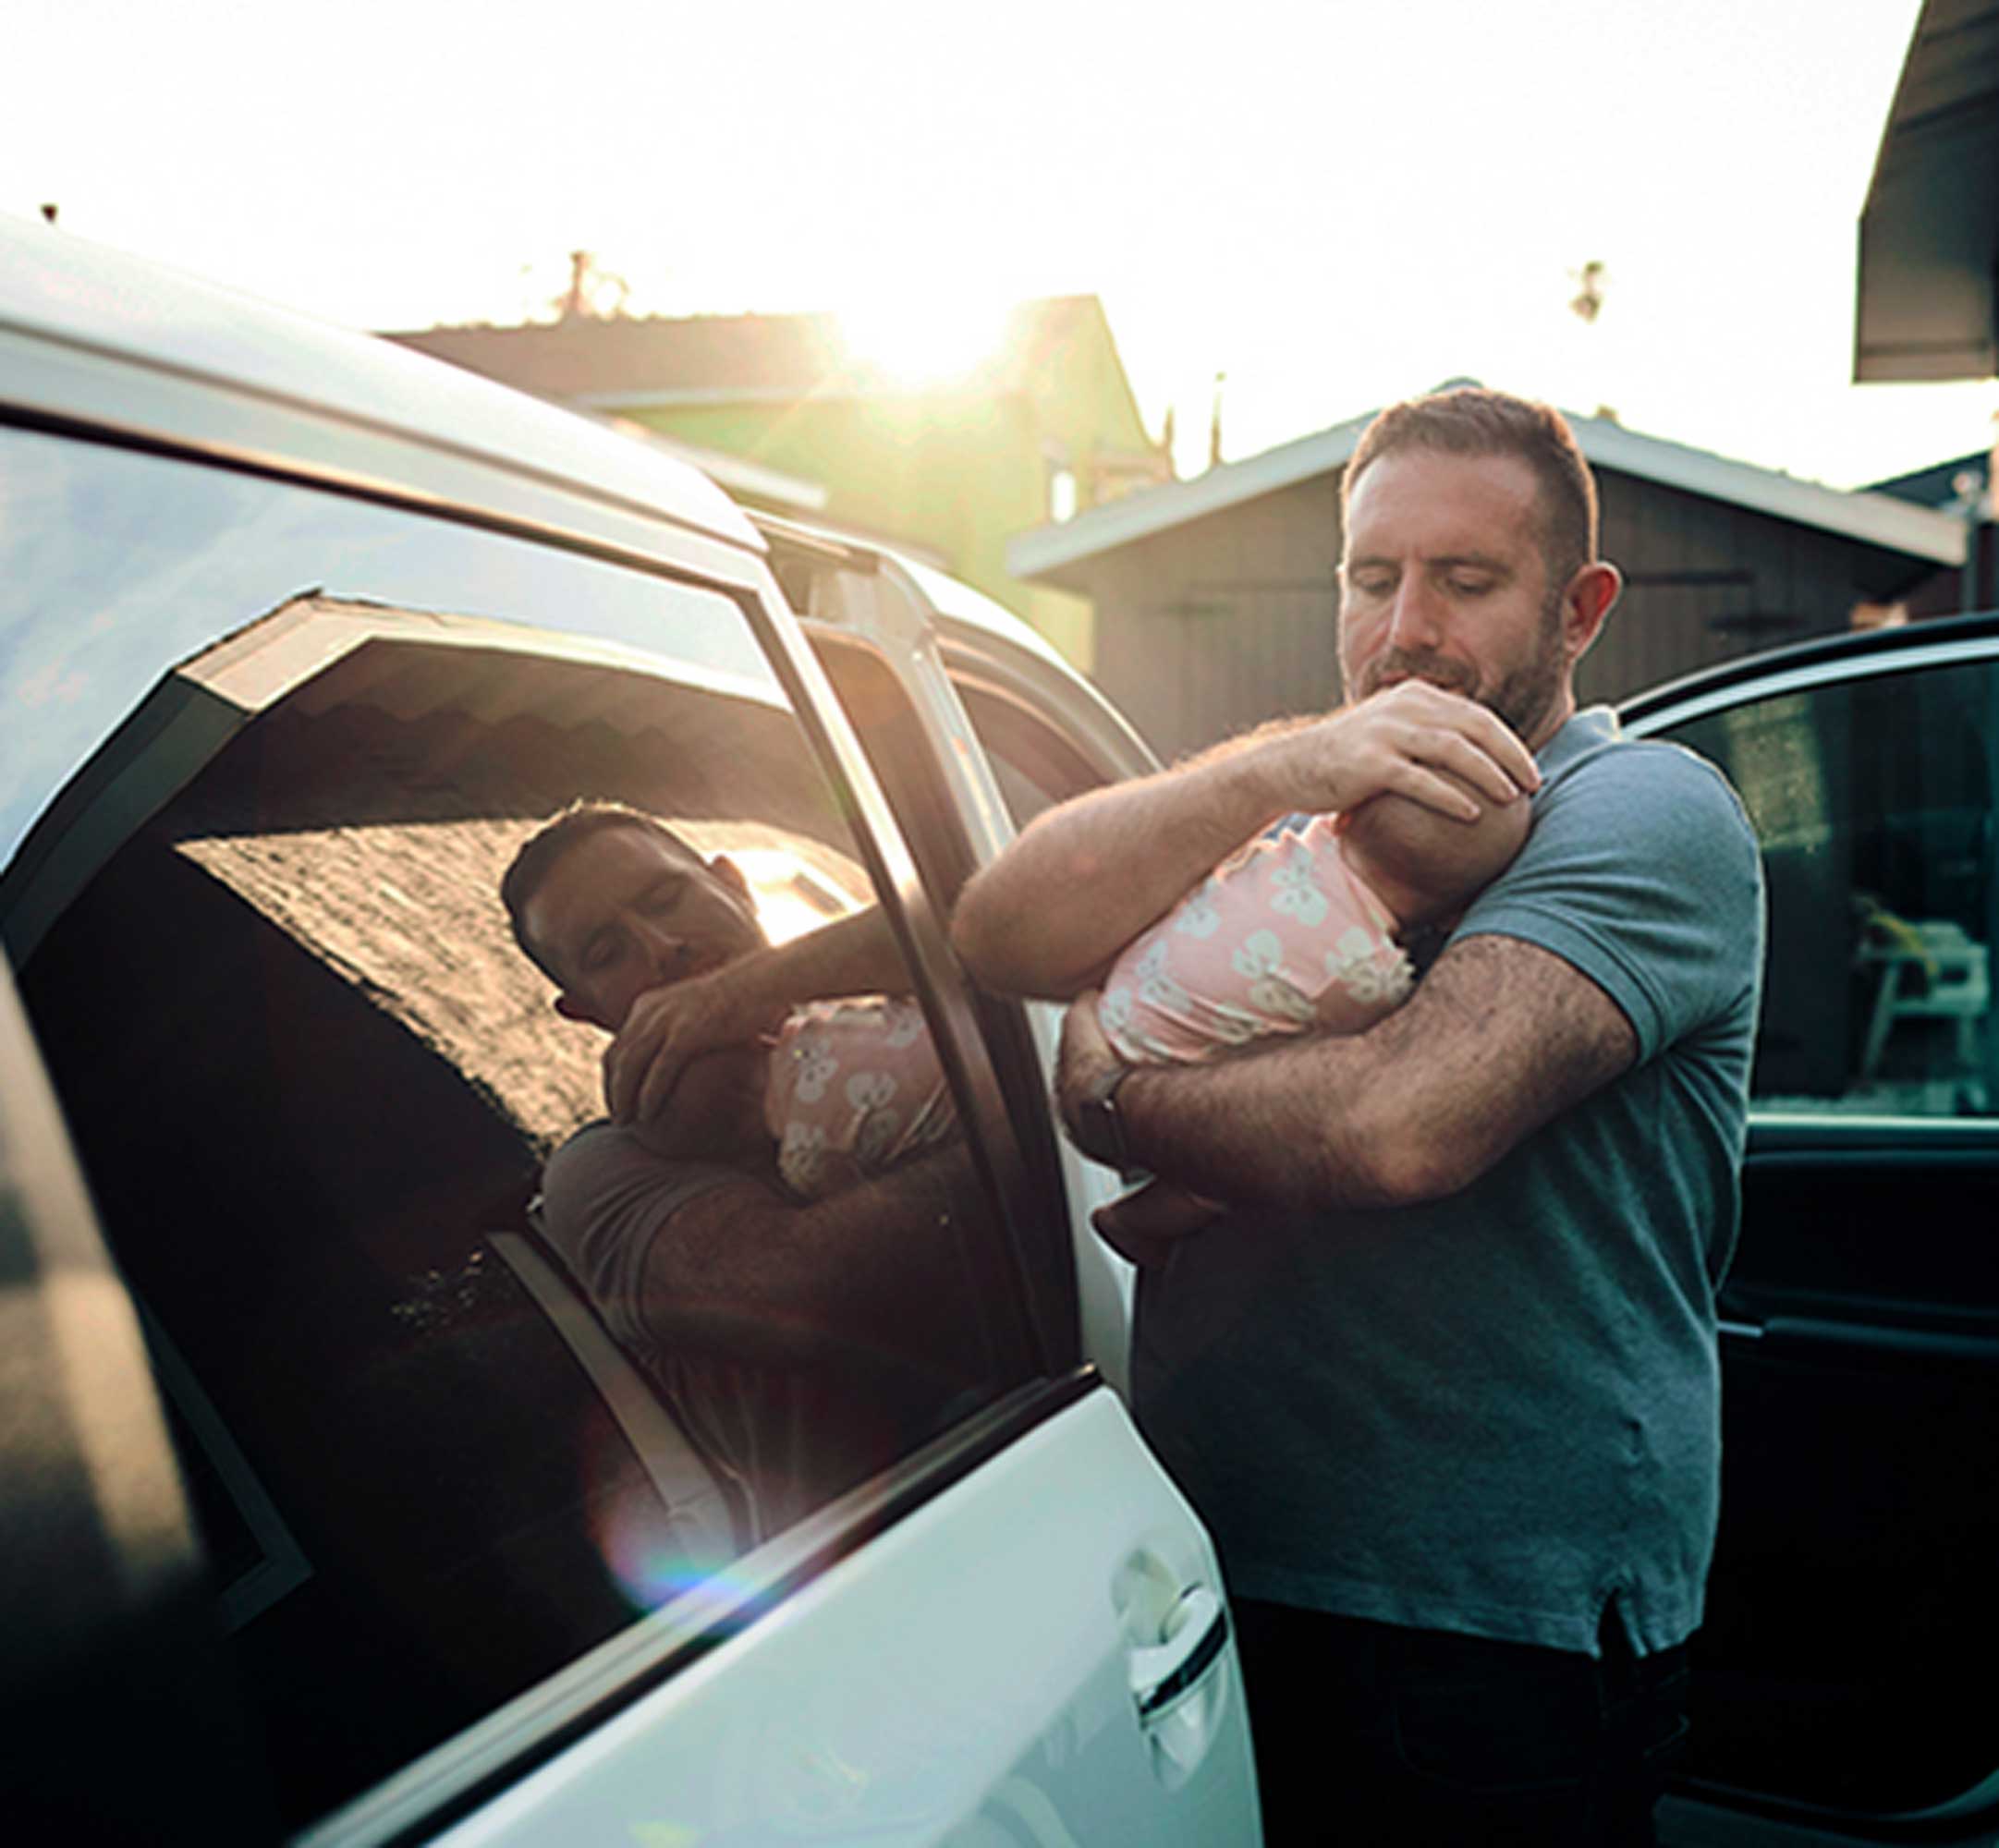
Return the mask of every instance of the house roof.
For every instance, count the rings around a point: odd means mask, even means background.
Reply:
[[[608,318],[572,316],[552,323],[452,326],[388,334],[386,338],[545,397],[608,411],[704,403],[790,402],[808,396],[859,396],[907,393],[910,388],[877,363],[849,353],[837,315],[815,314]],[[1023,390],[1055,347],[1095,324],[1109,334],[1098,298],[1085,295],[1039,299],[1017,305],[1006,316],[1004,335],[967,383],[1007,393]]]
[[[1862,382],[1981,378],[1999,372],[1999,0],[1924,0],[1896,89],[1860,223],[1854,377]]]
[[[1937,512],[1881,493],[1841,491],[1624,428],[1605,419],[1571,417],[1570,425],[1591,466],[1715,499],[1940,564],[1961,565],[1965,543],[1962,525]],[[1030,529],[1008,542],[1007,567],[1014,576],[1085,589],[1079,568],[1085,561],[1344,467],[1374,413],[1371,412],[1193,479],[1140,490],[1061,524]]]
[[[1969,474],[1982,484],[1991,461],[1987,451],[1974,451],[1869,484],[1870,491],[1934,508],[1962,513],[1962,492],[1957,482]]]

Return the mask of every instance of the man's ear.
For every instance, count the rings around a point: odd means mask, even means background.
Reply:
[[[559,991],[553,1003],[557,1014],[567,1019],[583,1024],[601,1027],[603,1024],[586,1003],[576,1001],[567,991]]]
[[[1569,583],[1563,601],[1563,629],[1566,653],[1571,663],[1580,659],[1597,638],[1604,620],[1621,591],[1623,579],[1616,566],[1601,559],[1581,567]]]
[[[717,854],[707,860],[708,869],[723,883],[727,886],[754,911],[754,900],[749,881],[738,866],[725,855]]]

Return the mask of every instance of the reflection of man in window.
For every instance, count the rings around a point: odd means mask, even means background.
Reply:
[[[522,847],[502,887],[520,946],[558,986],[557,1011],[614,1034],[604,1070],[615,1118],[585,1126],[549,1160],[542,1227],[616,1335],[669,1391],[692,1440],[752,1493],[756,1538],[775,1531],[920,1440],[967,1377],[972,1332],[950,1307],[968,1298],[956,1251],[968,1173],[957,1151],[936,1152],[822,1199],[806,1202],[780,1186],[762,1106],[769,1051],[759,1040],[807,998],[896,991],[907,979],[882,915],[872,908],[781,946],[768,944],[744,878],[725,857],[705,858],[648,815],[602,804],[567,810]]]

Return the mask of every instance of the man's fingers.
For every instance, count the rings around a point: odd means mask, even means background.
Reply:
[[[628,1085],[626,1078],[620,1042],[615,1040],[603,1055],[602,1064],[606,1107],[614,1121],[623,1123],[628,1120],[627,1111]]]
[[[1076,996],[1066,1012],[1058,1049],[1054,1100],[1059,1116],[1073,1135],[1077,1104],[1094,1076],[1106,1066],[1118,1062],[1098,1023],[1099,991],[1093,989]]]
[[[1390,789],[1457,820],[1475,820],[1480,811],[1479,798],[1500,806],[1539,787],[1539,771],[1524,743],[1494,713],[1457,693],[1411,680],[1375,697],[1380,703],[1367,715],[1367,749],[1375,765],[1359,779],[1372,785],[1372,794]]]
[[[1164,1263],[1169,1254],[1173,1241],[1136,1233],[1119,1224],[1114,1201],[1095,1209],[1091,1214],[1093,1227],[1104,1243],[1135,1266],[1145,1268]]]
[[[1076,1056],[1086,1061],[1103,1061],[1114,1056],[1099,1023],[1100,990],[1091,989],[1078,995],[1070,1006],[1064,1024],[1064,1040],[1073,1048]]]
[[[658,1049],[646,1070],[636,1099],[635,1114],[639,1121],[650,1121],[660,1113],[667,1102],[686,1065],[686,1056],[669,1040]]]
[[[1437,759],[1499,800],[1506,800],[1517,789],[1530,792],[1539,786],[1539,770],[1523,740],[1493,711],[1461,694],[1411,681],[1404,686],[1420,687],[1436,744],[1444,755]]]
[[[640,1091],[653,1059],[659,1030],[642,994],[633,1006],[626,1023],[603,1052],[603,1065],[607,1106],[615,1122],[627,1123],[632,1120]]]

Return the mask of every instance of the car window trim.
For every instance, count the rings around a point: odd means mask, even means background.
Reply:
[[[1999,660],[1999,631],[1960,638],[1915,639],[1888,648],[1842,654],[1834,658],[1800,663],[1787,669],[1773,669],[1704,691],[1692,689],[1676,698],[1670,688],[1647,698],[1624,723],[1632,736],[1649,736],[1729,710],[1807,690],[1942,667]]]
[[[264,421],[355,444],[422,457],[427,463],[483,470],[529,489],[586,503],[603,515],[673,529],[682,537],[762,559],[769,546],[752,528],[747,535],[727,533],[608,486],[537,466],[523,456],[449,440],[418,428],[155,356],[140,355],[63,333],[0,321],[0,359],[12,349],[34,382],[37,402],[18,394],[0,401],[0,422],[87,436],[152,453],[198,456],[212,465],[253,473],[274,469],[286,476],[311,465],[215,435],[200,442],[180,432],[197,423],[217,426],[227,418],[175,417],[165,429],[131,421],[131,403],[179,398],[183,407],[225,408],[240,419],[247,408]],[[93,387],[116,381],[105,398],[120,407],[117,419],[79,413],[74,401],[99,395]],[[347,470],[325,470],[327,485],[338,476],[362,493],[364,479]]]

